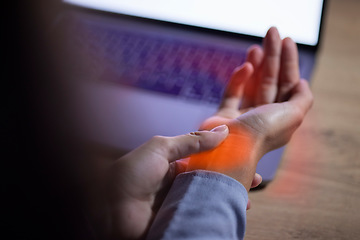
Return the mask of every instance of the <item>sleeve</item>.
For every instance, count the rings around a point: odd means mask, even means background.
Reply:
[[[177,176],[164,202],[156,216],[147,236],[147,240],[158,239],[169,239],[173,240],[182,239],[202,239],[206,240],[217,239],[243,239],[245,234],[246,214],[246,209],[248,198],[248,194],[244,186],[232,178],[219,173],[207,171],[198,170],[192,172],[184,173]]]

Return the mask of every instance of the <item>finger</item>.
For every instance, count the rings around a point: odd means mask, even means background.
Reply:
[[[255,172],[254,178],[251,184],[251,188],[254,188],[261,184],[262,180],[262,176],[260,174],[256,173]]]
[[[288,100],[290,96],[292,88],[300,81],[299,64],[298,56],[298,52],[296,44],[293,40],[289,38],[285,38],[282,42],[281,62],[279,78],[277,98],[277,102],[280,102]]]
[[[263,51],[261,47],[257,45],[254,45],[249,48],[247,56],[247,61],[251,63],[254,67],[255,70],[257,70],[259,69],[263,59]]]
[[[249,48],[247,56],[247,62],[249,62],[253,65],[254,71],[252,75],[248,81],[247,81],[244,89],[243,100],[242,98],[240,109],[243,109],[255,106],[256,92],[256,79],[258,79],[258,73],[260,72],[260,68],[263,57],[263,51],[261,47],[256,45],[254,45]]]
[[[249,198],[248,200],[246,210],[249,210],[251,207],[251,202]]]
[[[176,175],[177,175],[186,171],[188,165],[189,159],[190,158],[184,158],[186,159],[181,159],[174,162],[176,165],[176,173],[175,171]]]
[[[243,122],[246,126],[251,126],[250,131],[253,131],[258,134],[263,135],[264,139],[262,149],[264,153],[282,146],[286,144],[290,139],[294,131],[299,127],[303,120],[305,115],[312,105],[313,97],[308,84],[307,81],[302,79],[293,89],[291,97],[289,101],[280,103],[270,104],[260,106],[238,117],[237,120]]]
[[[249,188],[254,188],[258,186],[262,182],[262,178],[260,174],[256,173],[255,174],[253,180],[251,184],[251,187]],[[246,210],[249,210],[251,207],[251,203],[250,199],[248,199],[247,206]]]
[[[243,94],[244,83],[248,81],[253,72],[253,67],[250,63],[246,62],[244,64],[236,69],[235,70],[225,91],[223,99],[220,105],[220,109],[225,108],[230,108],[238,110],[240,102]]]
[[[149,143],[146,147],[160,156],[165,158],[172,162],[179,159],[187,157],[192,154],[197,153],[204,151],[209,150],[217,146],[228,136],[229,130],[226,125],[222,125],[215,128],[210,131],[199,131],[184,135],[177,136],[173,137],[167,137],[157,136],[152,138]]]
[[[167,171],[166,175],[163,180],[163,184],[162,185],[166,187],[166,186],[171,185],[174,180],[176,177],[178,175],[182,173],[186,172],[189,160],[189,158],[184,158],[182,159],[170,162],[169,165],[168,171]]]
[[[311,108],[312,105],[314,100],[308,83],[305,79],[301,79],[299,83],[293,88],[292,92],[292,96],[290,97],[289,102],[292,106],[297,108],[300,110],[300,114],[305,115],[307,111]]]
[[[278,76],[280,67],[281,45],[281,40],[278,31],[275,27],[271,27],[268,31],[264,39],[264,44],[263,42],[264,50],[264,56],[262,64],[262,74],[258,80],[257,87],[256,104],[259,105],[271,103],[275,101],[277,93]]]
[[[186,161],[182,161],[182,158],[181,160],[177,160],[172,162],[170,162],[168,171],[164,179],[164,183],[168,183],[172,183],[176,176],[179,174],[186,172],[187,166],[188,166],[188,162]],[[162,184],[164,185],[166,184]]]

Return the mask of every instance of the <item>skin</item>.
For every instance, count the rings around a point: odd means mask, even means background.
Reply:
[[[255,172],[258,161],[266,153],[287,143],[293,133],[300,125],[306,113],[312,105],[313,98],[307,82],[299,78],[298,57],[296,45],[292,40],[288,38],[281,40],[277,28],[270,28],[264,40],[263,46],[254,46],[249,49],[246,63],[235,70],[226,91],[218,112],[212,117],[204,121],[199,131],[180,136],[170,137],[156,136],[146,143],[108,166],[104,188],[101,194],[102,198],[92,209],[100,230],[100,234],[110,238],[131,239],[140,239],[144,237],[151,223],[174,179],[179,172],[201,169],[219,172],[238,180],[248,190],[261,182],[261,177]],[[180,160],[192,155],[189,161]],[[229,157],[224,160],[224,154]]]
[[[207,160],[205,166],[196,164],[199,160],[189,162],[188,170],[193,170],[199,168],[220,172],[230,176],[242,183],[248,191],[250,188],[257,164],[261,157],[266,153],[284,145],[290,140],[291,136],[301,123],[305,115],[312,105],[313,98],[307,82],[299,77],[298,53],[296,45],[289,37],[281,40],[277,28],[270,28],[263,42],[263,48],[255,45],[249,49],[246,63],[235,70],[226,91],[218,112],[202,124],[201,129],[209,129],[221,124],[226,124],[230,129],[230,135],[236,135],[237,147],[235,141],[228,137],[223,144],[211,152],[217,157],[211,157],[207,154],[202,154],[203,159],[211,159],[211,161]],[[234,146],[230,151],[238,151],[238,154],[227,154],[228,150],[222,150],[228,145]],[[219,163],[219,161],[226,162],[230,167]],[[247,151],[241,151],[247,147]]]

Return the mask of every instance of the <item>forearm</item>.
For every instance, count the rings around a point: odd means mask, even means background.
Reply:
[[[247,192],[243,185],[231,178],[222,174],[206,171],[194,171],[178,175],[176,179],[156,217],[150,229],[147,239],[240,239],[244,238],[246,218],[246,208],[248,199]]]

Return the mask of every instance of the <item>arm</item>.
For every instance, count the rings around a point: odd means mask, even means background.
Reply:
[[[198,170],[181,174],[176,178],[167,196],[154,221],[147,237],[148,240],[155,239],[243,239],[245,233],[246,213],[247,202],[248,200],[247,192],[243,185],[228,176],[214,172]]]
[[[225,92],[225,96],[217,114],[204,122],[201,129],[209,129],[222,124],[226,124],[230,131],[228,136],[217,148],[191,156],[187,169],[188,171],[197,170],[179,176],[175,181],[149,232],[148,239],[239,239],[244,238],[247,191],[251,188],[257,163],[264,154],[287,143],[293,133],[301,123],[312,102],[312,96],[306,81],[300,79],[299,75],[297,50],[294,42],[288,38],[281,40],[276,29],[271,28],[264,40],[263,48],[255,46],[249,50],[247,62],[235,71]],[[242,184],[236,184],[222,175],[209,172],[198,172],[198,168],[225,174]]]
[[[179,197],[177,189],[181,193],[194,186],[198,188],[206,187],[212,191],[211,193],[203,192],[208,197],[217,192],[215,189],[217,182],[205,177],[202,181],[191,181],[182,186],[182,180],[177,179],[177,183],[172,187],[172,183],[178,174],[185,171],[187,164],[185,160],[177,160],[187,157],[191,154],[197,153],[211,149],[219,145],[228,135],[228,127],[224,125],[215,128],[210,131],[199,131],[173,137],[165,137],[157,136],[131,152],[107,166],[102,178],[97,181],[101,191],[92,186],[93,194],[97,196],[97,200],[92,203],[90,207],[90,219],[95,231],[99,238],[104,239],[143,239],[152,223],[170,188],[171,187],[171,195],[173,199]],[[214,173],[215,177],[219,175],[226,179],[225,182],[229,182],[229,186],[234,185],[239,186],[236,188],[244,189],[241,185],[234,180],[224,175]],[[261,181],[261,176],[255,175],[253,183],[253,187],[257,186]],[[190,196],[195,202],[197,198],[195,190]],[[244,200],[244,209],[247,209],[246,200]],[[193,175],[186,175],[186,179]],[[162,221],[167,221],[171,219],[165,219]],[[205,180],[210,180],[207,184]],[[220,198],[221,194],[216,196]]]
[[[102,197],[102,202],[96,202],[95,217],[103,226],[95,224],[105,237],[118,237],[126,239],[142,239],[151,226],[150,238],[155,238],[163,234],[171,236],[181,230],[189,230],[186,236],[199,233],[192,231],[191,225],[201,230],[201,234],[208,234],[206,230],[218,229],[214,221],[207,221],[212,217],[230,219],[229,231],[243,237],[242,231],[245,225],[246,193],[253,185],[257,176],[255,172],[257,163],[264,154],[287,143],[293,133],[301,123],[312,102],[312,95],[306,81],[299,79],[296,44],[290,39],[281,40],[276,29],[272,27],[265,38],[264,49],[256,46],[249,51],[247,62],[234,72],[227,89],[222,103],[217,114],[204,122],[201,127],[202,131],[174,137],[156,137],[108,166],[103,181],[101,194],[95,194]],[[207,178],[197,172],[179,176],[172,188],[171,185],[177,173],[186,171],[206,170],[218,173],[207,174],[212,178]],[[192,154],[187,165],[183,165],[179,160]],[[171,189],[165,204],[158,214],[159,209],[170,187]],[[226,174],[230,179],[218,182],[214,179],[224,179]],[[189,215],[195,206],[198,211],[193,215]],[[223,193],[223,188],[234,189]],[[156,215],[156,222],[154,226],[151,225]],[[200,203],[199,198],[209,200]],[[186,224],[189,228],[182,228],[182,224]],[[185,206],[181,203],[190,199]],[[218,231],[214,236],[218,236],[222,232]],[[219,188],[225,182],[229,184]],[[167,213],[174,213],[172,217]]]

